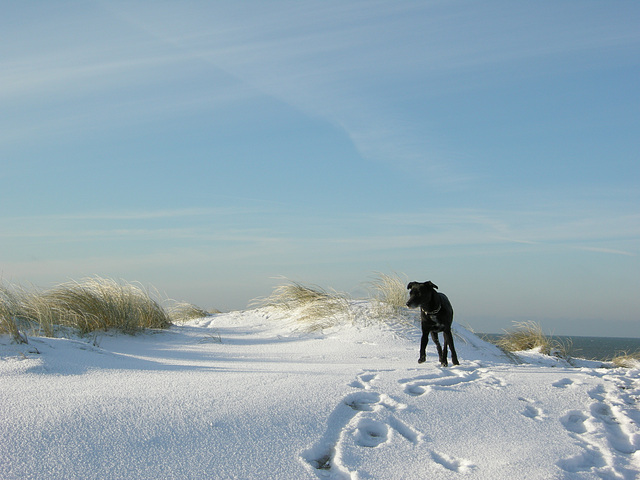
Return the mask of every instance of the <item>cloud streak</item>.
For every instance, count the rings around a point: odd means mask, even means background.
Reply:
[[[281,242],[290,246],[298,244],[304,249],[348,253],[359,251],[434,249],[438,252],[465,247],[489,246],[500,248],[509,245],[532,249],[559,248],[577,248],[581,250],[615,254],[637,255],[625,250],[606,246],[607,243],[640,237],[640,215],[626,214],[580,217],[568,212],[494,211],[473,209],[441,209],[436,212],[424,213],[355,215],[348,213],[310,216],[301,222],[298,211],[289,207],[260,205],[240,207],[194,208],[138,211],[88,212],[80,214],[37,216],[2,220],[3,228],[0,237],[10,242],[25,239],[54,240],[58,242],[75,243],[93,239],[148,240],[155,242],[171,239],[187,239],[207,245],[227,244],[246,245],[263,245],[267,250],[256,253],[269,256],[268,246]],[[587,242],[604,242],[605,246],[588,246]],[[175,227],[168,227],[165,220],[171,220]]]
[[[186,4],[138,5],[124,3],[102,4],[107,20],[94,26],[93,45],[74,45],[63,35],[48,31],[44,37],[52,43],[45,55],[33,47],[14,52],[2,65],[0,101],[23,108],[25,99],[38,99],[46,105],[82,103],[89,97],[93,98],[87,108],[56,111],[56,116],[44,114],[37,122],[30,118],[5,124],[0,142],[13,143],[38,135],[72,132],[93,125],[93,129],[146,120],[150,115],[186,111],[204,103],[211,107],[222,102],[242,102],[262,92],[308,115],[321,118],[342,129],[363,158],[390,165],[402,171],[422,173],[425,183],[442,188],[464,187],[477,182],[482,175],[423,122],[397,110],[396,105],[418,97],[427,103],[432,94],[442,95],[444,89],[466,89],[486,81],[503,81],[523,69],[512,66],[524,65],[527,74],[543,75],[545,69],[528,66],[575,52],[602,52],[640,42],[636,28],[621,28],[616,9],[607,9],[595,31],[589,21],[589,7],[575,8],[549,3],[545,9],[507,2],[495,2],[452,10],[437,2],[401,4],[390,2],[307,2],[300,4],[270,2],[268,6],[256,2],[248,9],[245,4],[208,6]],[[173,88],[170,95],[145,92],[147,85],[180,83],[184,71],[196,73],[207,64],[208,86],[188,89]],[[589,68],[591,57],[578,64],[565,62],[565,68]],[[488,72],[509,64],[499,75],[477,75],[473,72]],[[72,17],[67,23],[76,25],[85,20]],[[599,54],[600,61],[610,61],[605,54]]]
[[[575,248],[586,251],[591,252],[608,254],[628,256],[632,257],[636,257],[638,253],[632,253],[627,251],[619,250],[608,248],[594,247],[580,246]]]
[[[620,29],[622,16],[614,9],[603,9],[597,30],[592,29],[590,9],[548,3],[545,7],[500,2],[478,5],[468,4],[454,13],[437,2],[403,4],[384,2],[317,2],[297,5],[270,3],[269,8],[237,6],[206,13],[168,6],[156,10],[151,16],[123,7],[131,21],[162,43],[200,58],[257,89],[311,115],[322,117],[342,128],[363,157],[414,171],[426,165],[425,181],[434,184],[467,184],[478,176],[459,165],[456,156],[428,128],[400,115],[392,105],[408,97],[430,98],[432,90],[442,96],[443,89],[473,89],[487,82],[503,82],[514,75],[543,76],[547,69],[534,67],[548,61],[561,63],[564,69],[593,69],[594,55],[603,63],[617,61],[606,51],[639,43],[640,35],[628,19]],[[584,61],[570,63],[562,61],[564,56],[584,53]],[[402,84],[407,76],[414,79],[411,84]],[[372,103],[371,96],[377,96],[379,101]],[[501,74],[486,74],[497,69]]]

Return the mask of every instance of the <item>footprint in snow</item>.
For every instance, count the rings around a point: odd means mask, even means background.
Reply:
[[[543,410],[535,405],[533,405],[539,402],[521,397],[518,399],[526,403],[524,411],[521,412],[524,416],[534,420],[542,421],[546,416]]]
[[[355,438],[356,444],[361,445],[359,446],[374,448],[387,441],[388,441],[389,427],[385,424],[376,420],[366,418],[362,418],[358,423]]]
[[[522,413],[525,416],[534,420],[538,420],[539,421],[546,417],[545,416],[542,410],[532,405],[527,405]]]
[[[431,454],[433,461],[450,471],[458,473],[469,473],[477,467],[472,463],[463,459],[459,459],[451,457],[445,454],[441,454],[434,451],[432,451]]]
[[[564,378],[552,383],[552,387],[553,386],[557,388],[566,388],[570,386],[574,385],[574,381],[572,379],[568,378]]]
[[[405,393],[412,396],[421,396],[434,390],[455,390],[457,386],[473,383],[479,383],[484,386],[491,389],[500,389],[505,387],[506,383],[501,379],[491,374],[488,369],[484,368],[477,369],[461,367],[444,370],[440,373],[420,375],[415,377],[402,379],[398,380],[399,383],[405,385]]]
[[[608,404],[603,402],[594,402],[591,406],[591,415],[602,423],[610,446],[617,451],[627,455],[636,453],[640,447],[640,433],[631,433],[630,430],[638,430],[636,426],[634,429],[634,422],[622,415],[621,412],[614,412]]]
[[[589,418],[584,413],[578,410],[573,410],[566,413],[560,420],[563,426],[570,432],[580,434],[586,433],[587,429],[585,425],[585,421]]]
[[[378,378],[378,373],[374,371],[368,371],[366,370],[359,374],[358,374],[356,379],[348,385],[355,388],[359,388],[363,389],[368,390],[372,388],[371,383]]]
[[[422,375],[414,378],[398,380],[400,384],[406,384],[405,389],[405,393],[414,396],[419,396],[429,392],[434,389],[448,390],[457,385],[477,380],[480,375],[476,372],[467,373],[462,371],[460,374],[445,373],[438,375]]]
[[[397,418],[395,413],[404,409],[408,406],[396,401],[387,395],[372,391],[371,383],[378,378],[378,372],[364,371],[349,385],[362,389],[345,396],[328,418],[325,434],[312,446],[301,453],[301,458],[318,477],[352,478],[357,472],[351,471],[340,455],[343,450],[346,442],[351,442],[358,447],[375,448],[392,441],[391,431],[395,432],[415,446],[424,441],[424,435]]]
[[[559,461],[558,466],[568,472],[592,472],[603,478],[635,479],[640,465],[636,456],[640,450],[640,430],[638,426],[635,404],[631,405],[625,401],[626,389],[622,389],[614,382],[613,386],[599,385],[588,392],[592,402],[588,411],[571,410],[559,419],[572,438],[576,439],[584,450],[581,454]]]

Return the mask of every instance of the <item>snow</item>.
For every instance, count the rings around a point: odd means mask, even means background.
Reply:
[[[454,336],[461,366],[440,367],[431,341],[426,364],[417,364],[419,336],[416,326],[375,320],[364,303],[354,305],[356,314],[321,332],[305,332],[281,312],[268,308],[221,314],[134,336],[103,332],[87,338],[29,338],[29,345],[15,345],[7,335],[0,338],[0,479],[18,479],[423,479],[635,479],[640,477],[640,369],[618,369],[592,361],[557,359],[532,351],[508,355],[456,324]]]

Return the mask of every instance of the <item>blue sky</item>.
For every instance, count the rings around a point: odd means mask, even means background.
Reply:
[[[555,334],[640,336],[640,89],[640,5],[636,2],[387,1],[159,2],[4,2],[0,2],[0,275],[4,282],[44,286],[95,275],[143,282],[172,297],[209,308],[240,309],[287,279],[361,295],[374,272],[403,273],[411,280],[433,280],[453,300],[457,321],[478,331],[499,331],[515,321],[535,320]]]

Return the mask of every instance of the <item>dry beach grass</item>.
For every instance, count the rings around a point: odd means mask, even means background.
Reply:
[[[273,308],[291,320],[300,328],[307,331],[317,331],[333,327],[338,322],[344,322],[344,318],[353,320],[355,314],[356,303],[348,294],[331,290],[326,290],[317,286],[310,286],[292,281],[276,287],[269,297],[255,301],[254,305]],[[395,274],[391,275],[376,273],[372,281],[366,283],[370,296],[367,300],[371,303],[372,310],[368,314],[377,322],[384,322],[397,324],[408,322],[406,316],[401,314],[407,311],[406,303],[407,299],[406,279]]]
[[[294,318],[296,323],[305,330],[314,331],[325,329],[334,325],[336,318],[345,316],[349,317],[351,313],[350,306],[347,295],[336,292],[329,292],[317,286],[306,286],[296,282],[290,282],[275,288],[270,296],[257,300],[254,304],[279,310]]]
[[[397,311],[406,307],[407,297],[407,288],[408,280],[405,276],[401,276],[396,274],[390,275],[378,272],[368,284],[370,292],[372,298],[376,300],[383,305]]]
[[[612,360],[612,362],[615,366],[623,368],[638,368],[640,365],[640,351],[633,353],[622,353],[616,356]]]
[[[514,330],[506,331],[497,343],[499,347],[508,352],[513,352],[537,349],[542,353],[546,355],[552,355],[562,357],[568,357],[571,346],[569,343],[564,343],[552,338],[544,333],[540,324],[530,321],[516,322]]]
[[[93,331],[115,329],[127,333],[132,333],[147,328],[167,328],[172,320],[169,314],[147,290],[136,284],[97,277],[92,277],[79,282],[71,282],[59,285],[51,289],[42,291],[36,289],[28,290],[19,286],[0,286],[0,333],[8,333],[17,341],[26,341],[25,331],[35,335],[53,336],[57,327],[70,327],[76,329],[81,333],[88,333]]]

